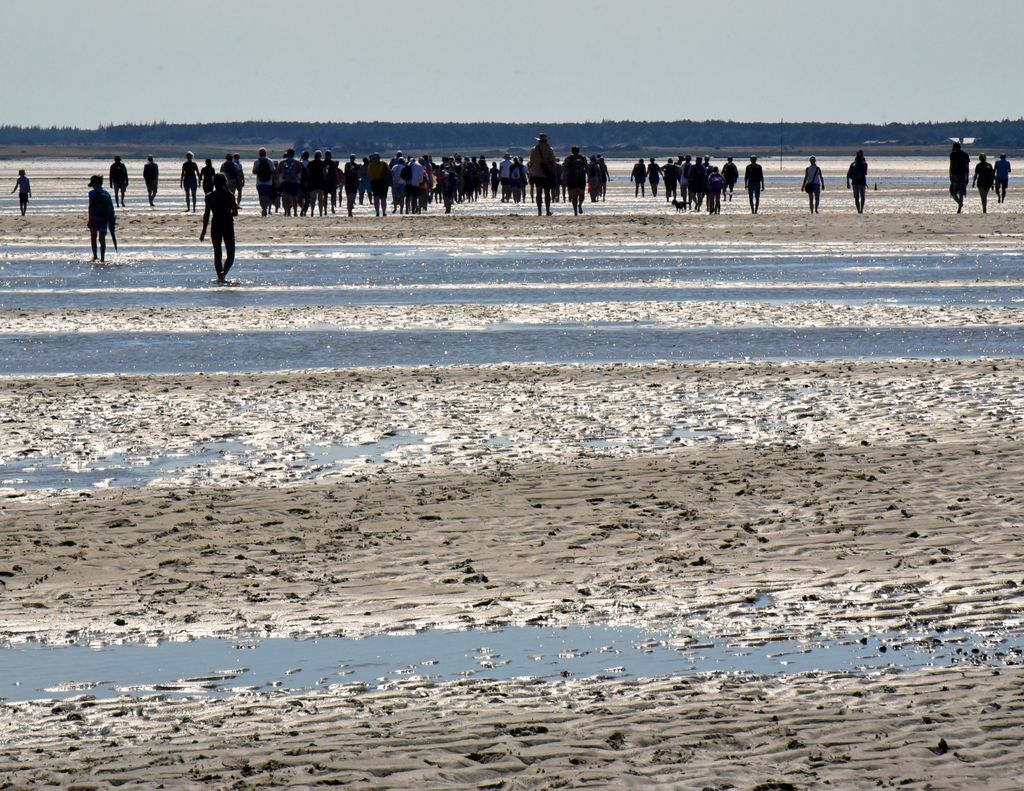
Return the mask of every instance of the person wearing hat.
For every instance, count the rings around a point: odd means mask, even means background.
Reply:
[[[103,176],[95,175],[89,179],[88,208],[88,218],[87,222],[90,232],[93,261],[105,262],[106,240],[106,235],[113,227],[116,220],[114,203],[110,195],[103,187]]]
[[[510,153],[506,152],[499,167],[499,176],[502,189],[502,195],[501,202],[508,202],[511,196],[511,173],[512,159]]]
[[[804,178],[800,189],[808,194],[809,205],[811,213],[819,213],[820,195],[824,188],[824,184],[823,175],[820,167],[816,163],[816,158],[812,155],[809,159],[809,165],[805,170]]]
[[[537,138],[537,143],[531,151],[528,166],[528,174],[536,189],[535,195],[537,204],[538,216],[542,215],[542,203],[549,217],[552,213],[550,208],[551,200],[551,190],[555,187],[556,167],[554,152],[548,142],[547,134],[541,132]]]
[[[1007,156],[1004,152],[995,163],[994,167],[995,173],[995,185],[998,203],[1002,204],[1005,200],[1009,177],[1011,170],[1010,162],[1007,160]]]

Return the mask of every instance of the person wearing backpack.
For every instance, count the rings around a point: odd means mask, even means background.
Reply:
[[[554,153],[548,141],[547,133],[540,133],[537,138],[537,143],[531,151],[529,159],[529,175],[535,188],[535,194],[538,216],[542,216],[542,208],[546,210],[546,215],[551,216],[551,191],[556,188],[556,165]]]
[[[295,149],[288,149],[285,155],[279,163],[277,168],[280,180],[280,188],[285,216],[297,216],[299,205],[299,197],[300,183],[302,176],[302,169],[300,164],[295,158]]]
[[[335,214],[336,205],[338,193],[338,188],[340,180],[339,173],[339,163],[333,159],[331,151],[327,150],[324,154],[325,180],[325,203],[329,199],[329,205],[331,214]]]
[[[571,153],[565,160],[563,165],[569,200],[573,208],[575,217],[583,213],[583,204],[587,186],[588,164],[587,158],[580,153],[579,146],[575,145],[571,147]]]
[[[110,195],[103,187],[103,176],[95,175],[90,178],[89,184],[90,190],[88,197],[88,217],[87,224],[90,232],[93,261],[105,262],[106,236],[109,230],[113,230],[116,220],[114,203]]]
[[[258,154],[258,158],[253,162],[252,173],[256,179],[256,187],[262,216],[268,216],[273,200],[275,164],[268,156],[266,148],[260,148]]]

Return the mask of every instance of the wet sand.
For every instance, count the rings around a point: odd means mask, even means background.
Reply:
[[[6,378],[0,388],[0,461],[45,456],[84,467],[125,451],[153,458],[234,437],[251,448],[144,488],[9,492],[0,499],[0,638],[6,643],[183,639],[207,635],[343,635],[510,624],[620,624],[734,640],[948,629],[995,635],[1024,628],[1022,597],[1024,360],[918,361],[835,363],[555,366],[523,365],[211,375]],[[0,704],[0,778],[14,785],[217,787],[349,783],[358,788],[793,787],[1014,788],[1024,758],[1020,667],[979,667],[854,677],[820,674],[759,678],[410,683],[375,693],[340,687],[334,694],[245,693],[226,700],[112,700]],[[731,206],[722,217],[677,216],[663,207],[644,207],[644,215],[408,217],[325,221],[239,218],[240,235],[253,243],[331,243],[662,244],[713,241],[1017,250],[1020,214],[938,215],[941,189],[921,189],[905,214],[801,214],[798,195],[754,218]],[[652,321],[675,326],[1010,326],[1020,323],[1013,308],[610,301],[589,304],[230,309],[3,310],[0,322],[9,332],[192,331],[312,327],[484,327],[507,322]],[[313,443],[370,443],[398,432],[422,438],[374,463],[356,462],[311,481],[295,450]],[[134,210],[124,213],[118,235],[134,245],[195,243],[196,218]],[[82,244],[80,217],[0,217],[0,243]]]
[[[345,243],[362,244],[417,243],[437,240],[473,242],[572,244],[678,243],[691,242],[815,242],[879,244],[905,243],[940,244],[969,248],[1017,246],[1024,237],[1024,215],[1008,208],[987,215],[943,213],[932,204],[942,200],[939,191],[910,192],[905,203],[889,211],[857,215],[846,202],[846,196],[823,214],[809,215],[798,197],[786,194],[774,207],[767,196],[761,213],[751,216],[738,195],[722,215],[677,214],[667,205],[651,200],[619,205],[613,213],[589,214],[575,219],[562,204],[553,218],[531,215],[529,206],[482,216],[469,207],[464,214],[374,217],[364,213],[355,217],[304,218],[260,217],[251,206],[235,222],[240,246],[279,243]],[[126,253],[133,248],[172,243],[198,243],[201,217],[163,211],[148,213],[141,206],[119,214],[117,234]],[[0,244],[65,243],[82,245],[84,258],[88,252],[88,233],[80,215],[35,215],[27,217],[0,216]],[[481,206],[495,210],[490,200]]]
[[[328,695],[244,695],[225,701],[92,701],[14,704],[0,708],[0,731],[18,738],[0,743],[0,776],[17,787],[39,786],[219,788],[348,786],[361,789],[455,788],[493,789],[616,788],[806,789],[810,788],[1017,789],[1023,737],[1022,670],[982,668],[860,678],[811,675],[771,679],[739,678],[676,679],[647,682],[568,681],[562,684],[464,682],[436,687],[414,683],[369,697],[353,692]]]

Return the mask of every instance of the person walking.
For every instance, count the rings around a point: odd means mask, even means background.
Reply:
[[[658,191],[658,186],[662,176],[662,169],[656,162],[654,157],[650,157],[647,169],[647,178],[651,191],[652,197],[657,197]]]
[[[31,185],[24,169],[18,170],[18,177],[11,193],[18,192],[19,196],[19,204],[21,216],[25,216],[31,194]]]
[[[995,181],[995,172],[992,164],[987,161],[987,156],[983,153],[979,155],[979,161],[975,168],[971,186],[978,188],[983,213],[987,213],[987,205],[988,195]]]
[[[339,173],[339,165],[338,161],[334,160],[330,150],[325,150],[324,155],[325,185],[324,189],[325,197],[325,202],[329,202],[330,213],[335,215],[339,184],[341,180]]]
[[[537,143],[530,153],[528,165],[528,172],[536,191],[536,200],[538,216],[542,215],[542,203],[548,217],[552,215],[551,208],[551,191],[555,188],[556,168],[555,155],[548,141],[547,133],[540,133],[537,138]]]
[[[387,216],[387,199],[390,177],[390,172],[387,162],[382,161],[378,152],[370,155],[367,171],[370,182],[370,191],[372,195],[376,216]]]
[[[866,198],[868,165],[862,150],[857,150],[854,160],[848,168],[847,177],[847,188],[852,190],[857,212],[863,215]]]
[[[645,182],[647,169],[642,157],[633,167],[631,174],[631,180],[635,185],[635,192],[634,197],[645,196]]]
[[[1004,152],[995,163],[994,167],[995,173],[995,183],[997,202],[1001,205],[1005,200],[1009,177],[1011,172],[1011,163],[1007,160],[1007,156]]]
[[[256,187],[262,216],[267,217],[273,204],[274,176],[276,168],[275,164],[269,157],[266,148],[259,148],[257,159],[253,162],[252,173],[256,179]]]
[[[802,183],[801,190],[807,193],[809,202],[810,213],[819,213],[820,199],[820,195],[824,188],[824,181],[821,169],[816,163],[816,158],[812,156],[809,160],[809,165],[805,170],[804,178]]]
[[[957,214],[962,213],[970,176],[970,156],[963,150],[960,142],[954,142],[950,154],[949,176],[950,184],[949,191],[951,196],[957,204]]]
[[[200,170],[198,165],[194,160],[194,153],[190,151],[186,153],[186,159],[182,165],[180,177],[180,186],[185,193],[186,207],[185,213],[196,213],[196,198],[199,185]]]
[[[147,162],[143,169],[143,177],[146,187],[148,200],[151,207],[155,206],[154,200],[156,196],[158,188],[159,169],[152,156],[147,156]]]
[[[283,157],[279,162],[277,167],[280,183],[280,190],[285,216],[297,216],[299,207],[300,198],[299,194],[302,175],[302,168],[300,164],[295,158],[295,149],[288,149]]]
[[[718,166],[712,166],[710,175],[707,180],[707,190],[708,210],[709,214],[721,214],[721,199],[722,193],[725,187],[725,180],[719,171]]]
[[[212,191],[214,178],[217,172],[210,158],[206,158],[204,167],[200,171],[201,188],[205,195]]]
[[[579,146],[575,145],[571,149],[571,153],[565,160],[563,165],[568,197],[574,211],[574,217],[583,213],[583,205],[587,187],[588,163],[587,158],[581,154]]]
[[[238,169],[234,164],[233,155],[230,153],[226,153],[224,162],[221,163],[219,172],[225,175],[227,183],[227,188],[233,195],[236,194]]]
[[[245,181],[244,167],[241,161],[239,152],[232,155],[232,160],[236,170],[235,183],[236,202],[239,207],[242,201],[242,193]]]
[[[106,238],[108,231],[113,231],[116,220],[115,204],[110,195],[103,187],[103,176],[95,175],[90,178],[89,184],[90,190],[88,197],[88,216],[87,223],[90,233],[93,262],[105,262]]]
[[[726,162],[722,169],[721,174],[725,183],[725,191],[728,203],[732,201],[734,188],[739,178],[739,173],[737,165],[733,162],[733,157],[728,157]]]
[[[109,169],[109,183],[114,193],[114,198],[115,206],[124,207],[126,191],[129,181],[127,168],[119,155],[115,155],[114,160]]]
[[[360,168],[355,154],[351,154],[347,163],[345,164],[343,173],[344,189],[346,199],[347,215],[350,217],[354,216],[353,211],[360,184]]]
[[[756,156],[751,156],[750,161],[745,170],[744,180],[746,189],[748,193],[749,202],[752,214],[757,214],[759,210],[760,197],[761,191],[765,188],[764,175],[762,166],[758,164]]]
[[[200,242],[205,241],[206,232],[210,229],[213,248],[214,262],[218,283],[226,283],[226,277],[234,262],[235,254],[235,239],[233,219],[238,213],[238,207],[233,193],[228,190],[226,174],[218,173],[214,180],[214,190],[205,197],[205,207]]]
[[[662,168],[662,174],[664,178],[666,202],[671,202],[676,198],[677,192],[677,187],[680,175],[680,167],[676,164],[672,158],[668,158],[665,165]]]

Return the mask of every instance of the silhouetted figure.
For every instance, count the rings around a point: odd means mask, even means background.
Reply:
[[[103,176],[95,175],[90,178],[89,185],[91,189],[88,195],[88,218],[87,222],[90,232],[93,261],[105,262],[106,238],[108,231],[113,231],[116,220],[115,205],[110,195],[103,187]]]
[[[151,207],[155,206],[154,200],[156,196],[158,188],[159,169],[152,156],[148,156],[147,161],[143,168],[143,179],[146,185],[148,201]]]
[[[721,173],[725,183],[725,190],[727,197],[727,201],[731,202],[735,185],[738,181],[739,175],[738,167],[734,162],[732,157],[728,157],[726,164],[723,167]]]
[[[236,201],[239,207],[242,201],[242,193],[245,181],[244,168],[241,161],[239,152],[232,155],[232,160],[235,166],[236,171],[235,184]]]
[[[30,180],[27,178],[25,169],[20,169],[16,181],[15,185],[10,194],[18,191],[19,197],[19,204],[21,216],[25,217],[31,192]]]
[[[352,217],[356,198],[359,193],[361,177],[359,165],[355,154],[351,154],[348,161],[344,167],[343,175],[346,200],[347,213],[349,217]]]
[[[821,192],[824,190],[824,181],[822,172],[820,168],[816,163],[816,158],[812,156],[809,160],[810,164],[805,170],[804,178],[801,188],[808,196],[810,213],[819,213],[820,199]]]
[[[201,187],[204,195],[212,191],[214,184],[214,178],[217,172],[210,158],[206,158],[204,167],[200,171]]]
[[[262,216],[267,217],[273,205],[274,199],[274,179],[277,165],[269,157],[266,148],[259,148],[258,156],[254,163],[251,171],[256,180],[256,188]]]
[[[631,179],[635,184],[635,198],[645,194],[645,182],[647,169],[642,157],[633,168],[631,174]]]
[[[707,180],[707,195],[708,203],[707,205],[709,214],[721,214],[721,196],[725,186],[725,178],[720,174],[718,166],[713,166]]]
[[[204,241],[208,229],[210,230],[214,256],[214,264],[218,281],[223,284],[234,262],[235,254],[235,239],[233,219],[238,214],[238,207],[234,195],[227,188],[227,179],[225,173],[218,173],[214,180],[214,190],[205,197],[205,207],[200,242]]]
[[[581,154],[578,146],[572,146],[571,153],[564,161],[564,172],[569,200],[573,208],[575,217],[583,213],[583,205],[587,187],[587,180],[589,164],[586,157]]]
[[[329,202],[329,206],[331,214],[335,214],[339,182],[339,163],[333,159],[332,152],[328,150],[324,152],[324,196],[325,204]]]
[[[848,168],[847,179],[847,188],[852,189],[858,214],[863,214],[865,205],[866,196],[868,165],[862,150],[857,150],[854,160]]]
[[[237,188],[237,182],[238,168],[235,166],[232,153],[225,154],[225,160],[221,163],[219,172],[225,176],[228,191],[235,195]]]
[[[700,211],[702,207],[707,185],[707,178],[708,174],[700,157],[696,157],[689,168],[687,180],[692,203],[693,211]]]
[[[670,202],[676,198],[677,191],[680,174],[680,169],[672,158],[668,158],[665,165],[661,167],[664,180],[666,201]]]
[[[537,138],[537,143],[531,151],[528,163],[528,172],[534,186],[538,215],[539,217],[544,209],[547,215],[551,216],[551,192],[556,186],[556,165],[554,152],[548,142],[547,134],[541,132]]]
[[[998,203],[1002,204],[1005,200],[1009,177],[1012,169],[1010,163],[1007,159],[1004,152],[995,163],[995,186]]]
[[[972,183],[972,187],[976,186],[979,192],[983,213],[987,213],[987,206],[988,194],[992,187],[995,181],[995,172],[992,164],[987,161],[987,156],[983,153],[979,157],[979,161],[975,168]]]
[[[186,214],[190,211],[195,213],[196,209],[196,199],[199,183],[200,169],[195,161],[193,152],[190,151],[186,153],[186,159],[182,165],[180,179],[180,185],[185,193],[186,207]]]
[[[744,179],[752,214],[757,214],[759,210],[760,195],[765,186],[763,168],[757,162],[757,156],[750,156],[750,164],[746,166]]]
[[[957,204],[957,213],[961,214],[970,178],[970,157],[962,148],[960,142],[954,142],[950,155],[949,175],[950,183],[949,191],[951,196]]]
[[[125,195],[129,180],[127,168],[123,162],[120,156],[115,156],[114,161],[110,167],[109,172],[109,182],[114,193],[114,201],[116,206],[125,207]]]
[[[660,166],[656,164],[655,160],[652,156],[647,167],[647,177],[651,190],[652,196],[657,198],[658,185],[662,175],[662,170]]]

